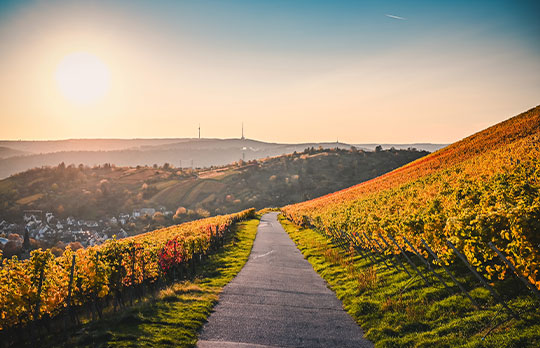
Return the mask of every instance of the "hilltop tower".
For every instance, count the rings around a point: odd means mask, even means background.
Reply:
[[[245,140],[244,134],[244,130],[243,123],[242,121],[241,130],[241,139],[242,141]],[[245,162],[245,152],[246,148],[244,145],[242,148],[242,161]]]

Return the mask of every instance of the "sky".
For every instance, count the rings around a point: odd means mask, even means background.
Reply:
[[[340,141],[350,143],[451,143],[540,104],[540,3],[536,1],[327,1],[310,0],[122,1],[5,1],[0,1],[0,139],[141,138],[196,137],[199,123],[202,137],[223,138],[240,137],[242,121],[247,138],[275,142]],[[73,65],[73,57],[91,57],[89,65]]]

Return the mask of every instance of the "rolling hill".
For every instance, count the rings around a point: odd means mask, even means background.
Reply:
[[[226,165],[240,159],[249,160],[282,155],[296,151],[300,152],[309,147],[318,148],[330,148],[337,147],[349,150],[353,145],[333,142],[289,144],[270,143],[248,139],[190,139],[175,138],[171,139],[80,139],[45,141],[0,141],[0,146],[7,147],[14,153],[9,156],[3,156],[0,149],[0,179],[32,168],[44,166],[55,166],[60,163],[91,166],[107,163],[123,166],[151,165],[156,164],[160,166],[166,163],[185,168],[199,168]],[[433,151],[443,146],[438,144],[382,144],[384,149],[394,148],[399,149],[415,148],[421,150]],[[355,145],[358,149],[373,150],[376,146],[375,144]]]
[[[74,216],[87,219],[115,215],[143,207],[165,208],[174,211],[183,206],[189,214],[204,216],[238,211],[246,207],[280,206],[313,198],[371,179],[427,154],[417,150],[387,150],[376,152],[334,149],[328,150],[316,150],[311,148],[303,152],[245,162],[240,161],[230,165],[199,170],[175,168],[169,165],[161,166],[118,167],[109,165],[91,167],[62,165],[55,167],[29,170],[0,181],[0,219],[20,221],[24,209],[39,209],[52,212],[59,216]]]
[[[0,146],[0,159],[2,159],[17,156],[21,156],[27,154],[27,152],[13,149],[8,147],[2,146]]]

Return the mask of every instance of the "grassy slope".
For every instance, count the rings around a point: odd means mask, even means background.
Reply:
[[[529,312],[538,305],[526,297],[520,297],[512,301],[513,308],[519,310],[529,310],[528,314],[522,314],[519,321],[511,320],[500,305],[494,304],[488,291],[481,287],[475,287],[472,279],[458,278],[459,281],[474,289],[470,293],[473,298],[482,305],[483,310],[475,310],[471,303],[454,288],[454,293],[450,293],[434,280],[428,288],[416,277],[413,281],[403,272],[391,271],[379,266],[372,267],[369,263],[340,250],[328,242],[326,238],[311,229],[303,229],[280,217],[281,223],[303,254],[317,272],[325,279],[341,301],[347,311],[365,331],[367,338],[375,342],[375,347],[462,347],[466,348],[492,347],[523,348],[540,346],[540,313]],[[496,327],[483,341],[482,338],[492,327]],[[447,278],[446,283],[452,284]]]
[[[203,325],[215,304],[222,289],[241,269],[249,257],[258,226],[258,218],[237,224],[234,232],[220,251],[212,256],[199,270],[197,277],[192,281],[183,281],[173,285],[161,291],[155,299],[151,299],[117,314],[112,314],[105,319],[84,325],[76,330],[68,332],[56,337],[42,346],[76,347],[193,347],[197,341],[198,331]]]

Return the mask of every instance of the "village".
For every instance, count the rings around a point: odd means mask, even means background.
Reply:
[[[151,228],[172,224],[174,212],[165,209],[165,207],[157,208],[143,208],[134,210],[130,213],[124,213],[98,220],[90,220],[78,219],[72,216],[63,219],[56,217],[52,212],[43,212],[38,210],[26,211],[23,216],[21,223],[8,222],[4,220],[0,221],[0,248],[3,252],[3,257],[10,257],[17,254],[20,258],[28,257],[30,251],[39,248],[50,248],[55,253],[61,253],[68,245],[73,249],[77,249],[101,244],[112,238],[120,239],[145,232]]]

